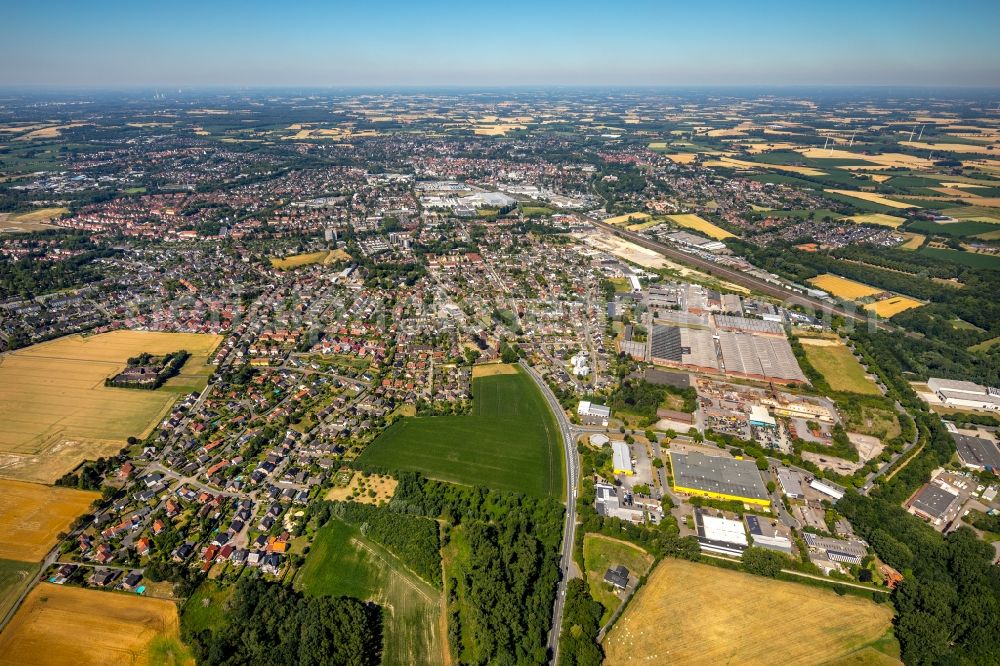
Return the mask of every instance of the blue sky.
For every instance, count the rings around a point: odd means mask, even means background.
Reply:
[[[835,2],[748,0],[732,3],[724,0],[636,2],[553,2],[512,0],[487,4],[412,0],[351,3],[212,0],[149,2],[10,0],[4,9],[5,34],[0,43],[0,86],[265,86],[740,85],[943,85],[1000,87],[1000,1],[846,0]]]

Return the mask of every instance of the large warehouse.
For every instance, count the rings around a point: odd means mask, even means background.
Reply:
[[[735,500],[769,507],[770,500],[766,487],[755,462],[751,460],[740,460],[718,456],[708,456],[698,452],[688,454],[669,452],[673,479],[673,489],[678,492],[724,500]]]
[[[650,337],[649,358],[654,362],[701,371],[716,372],[720,369],[711,330],[662,325],[654,325]]]
[[[964,466],[979,470],[989,470],[995,472],[1000,472],[1000,450],[995,442],[988,439],[956,433],[952,433],[952,437],[956,444],[957,453]]]
[[[806,383],[806,379],[800,368],[788,341],[784,338],[726,331],[720,331],[718,335],[723,364],[726,374],[756,379],[780,382],[799,382]]]

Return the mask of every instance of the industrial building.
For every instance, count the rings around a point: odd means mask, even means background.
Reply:
[[[762,506],[769,506],[770,502],[766,487],[754,461],[707,455],[695,452],[686,454],[671,451],[669,454],[673,478],[673,489],[678,492],[722,500],[734,500]]]
[[[765,406],[755,404],[751,406],[749,418],[749,424],[752,426],[766,428],[776,428],[777,424],[775,418],[770,415]]]
[[[747,513],[744,518],[754,546],[789,554],[792,554],[792,544],[790,539],[779,531],[776,526],[757,516]]]
[[[930,378],[927,383],[928,387],[942,403],[949,407],[970,409],[982,411],[1000,411],[1000,389],[992,387],[985,387],[972,382],[935,378]]]
[[[846,540],[816,535],[805,531],[802,535],[810,549],[823,554],[831,561],[859,565],[867,553],[867,549],[864,543],[856,540]]]
[[[706,372],[718,372],[719,364],[715,349],[715,344],[710,330],[658,324],[653,326],[649,339],[649,359],[654,362]]]
[[[634,472],[631,459],[631,453],[628,445],[625,441],[617,440],[611,442],[613,457],[613,474],[620,475],[632,476]]]
[[[611,413],[611,408],[588,401],[579,401],[577,412],[583,422],[589,424],[597,424],[606,426]]]
[[[715,325],[719,330],[785,337],[785,333],[783,328],[780,323],[761,319],[753,319],[737,316],[715,314],[714,319]]]
[[[960,505],[958,493],[937,483],[932,482],[924,486],[916,495],[907,507],[909,512],[927,521],[934,527],[941,528],[950,523],[957,515]]]
[[[801,382],[806,384],[806,380],[786,338],[727,331],[721,331],[717,334],[725,373],[748,378],[783,383]]]
[[[988,470],[996,473],[1000,472],[1000,450],[995,442],[988,439],[956,433],[952,433],[952,437],[955,442],[958,455],[963,465],[976,470]]]
[[[647,514],[645,508],[623,500],[615,486],[605,483],[596,483],[595,488],[595,509],[599,515],[625,520],[633,523],[640,524],[644,522]]]
[[[739,557],[748,548],[749,544],[742,522],[721,517],[709,515],[699,509],[695,509],[694,515],[700,550],[726,555]]]
[[[809,483],[810,487],[832,498],[836,501],[838,501],[844,497],[845,491],[837,486],[827,481],[814,478]]]
[[[790,499],[801,499],[805,497],[805,480],[800,472],[784,467],[777,467],[777,474],[779,485],[784,495]]]

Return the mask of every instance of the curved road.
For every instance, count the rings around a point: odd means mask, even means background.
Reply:
[[[566,506],[564,530],[560,558],[560,566],[561,574],[554,606],[548,644],[553,664],[558,663],[559,638],[567,584],[571,577],[572,553],[575,541],[576,515],[575,501],[577,484],[580,474],[578,458],[576,454],[574,430],[565,415],[564,411],[544,380],[535,369],[529,366],[522,359],[521,364],[539,387],[558,423],[562,437],[566,462]]]

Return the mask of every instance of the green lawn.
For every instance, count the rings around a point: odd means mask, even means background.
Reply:
[[[196,633],[206,630],[215,630],[225,625],[225,605],[234,591],[234,586],[225,586],[210,580],[206,580],[201,584],[184,605],[181,612],[181,624],[185,631]]]
[[[484,486],[534,495],[561,498],[564,490],[560,434],[558,426],[541,393],[530,377],[519,369],[518,374],[483,377],[473,380],[473,411],[471,415],[403,418],[395,423],[368,446],[359,458],[359,463],[394,470],[416,471],[428,477],[461,484]]]
[[[37,564],[11,560],[0,559],[0,617],[4,616],[39,568]]]
[[[965,221],[943,224],[927,220],[921,220],[907,224],[905,230],[931,234],[949,236],[959,238],[972,236],[1000,229],[1000,225],[977,221]]]
[[[334,518],[318,531],[305,563],[296,577],[295,586],[309,596],[348,596],[377,603],[384,609],[383,664],[436,664],[442,661],[444,647],[440,624],[441,593],[408,571],[397,558],[377,544],[364,538],[359,531]]]
[[[583,551],[587,578],[593,598],[602,604],[605,610],[601,620],[602,625],[609,620],[621,601],[609,585],[602,580],[608,568],[624,565],[633,575],[640,576],[646,573],[653,561],[653,557],[645,551],[637,546],[598,534],[587,534],[584,539]]]
[[[865,377],[864,369],[846,346],[839,344],[835,346],[817,346],[803,343],[803,348],[809,361],[817,371],[821,373],[834,391],[843,391],[871,395],[880,395],[877,387]]]

